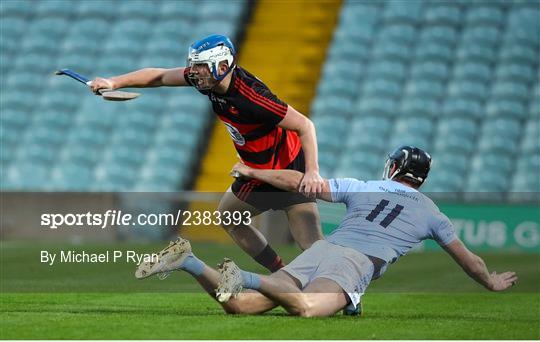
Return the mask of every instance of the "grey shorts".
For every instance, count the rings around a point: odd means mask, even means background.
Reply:
[[[335,281],[348,295],[352,304],[356,307],[370,282],[374,271],[374,266],[370,259],[365,255],[353,249],[333,244],[324,240],[319,240],[293,260],[293,261],[282,269],[300,282],[303,289],[316,278],[326,278]]]

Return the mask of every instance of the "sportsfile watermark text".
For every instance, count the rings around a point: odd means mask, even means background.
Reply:
[[[247,211],[193,211],[179,210],[174,213],[149,214],[145,213],[135,215],[118,210],[108,210],[103,213],[94,213],[90,212],[82,213],[45,213],[41,215],[40,225],[52,229],[56,229],[60,227],[80,227],[89,226],[103,229],[114,226],[135,226],[139,225],[160,226],[170,226],[174,227],[183,226],[209,226],[251,224],[252,221],[251,212]]]

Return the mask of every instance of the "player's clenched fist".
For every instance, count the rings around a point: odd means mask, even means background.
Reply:
[[[248,177],[250,177],[249,172],[251,168],[242,163],[238,162],[233,167],[230,173],[233,177],[237,178],[241,176]]]
[[[324,181],[322,177],[320,176],[318,172],[313,171],[309,171],[305,173],[305,174],[300,185],[299,191],[305,195],[310,197],[314,197],[322,192]]]
[[[113,81],[109,79],[97,77],[95,79],[91,81],[90,86],[91,90],[95,93],[97,94],[100,89],[115,89],[115,85]]]

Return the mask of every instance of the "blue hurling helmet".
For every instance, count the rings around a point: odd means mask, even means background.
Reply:
[[[207,64],[215,80],[220,81],[234,68],[236,51],[233,44],[229,38],[223,35],[213,34],[195,42],[190,46],[188,56],[188,66],[192,66],[195,64]],[[218,75],[218,64],[223,61],[227,61],[229,68],[226,73],[222,75]]]

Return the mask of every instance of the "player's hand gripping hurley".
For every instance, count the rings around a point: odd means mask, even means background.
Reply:
[[[96,95],[100,95],[103,99],[111,101],[125,101],[137,98],[141,94],[132,92],[119,91],[111,89],[99,89],[96,93]],[[62,69],[55,72],[56,75],[65,75],[82,83],[88,86],[92,86],[92,81],[88,78],[73,71],[69,69]]]

